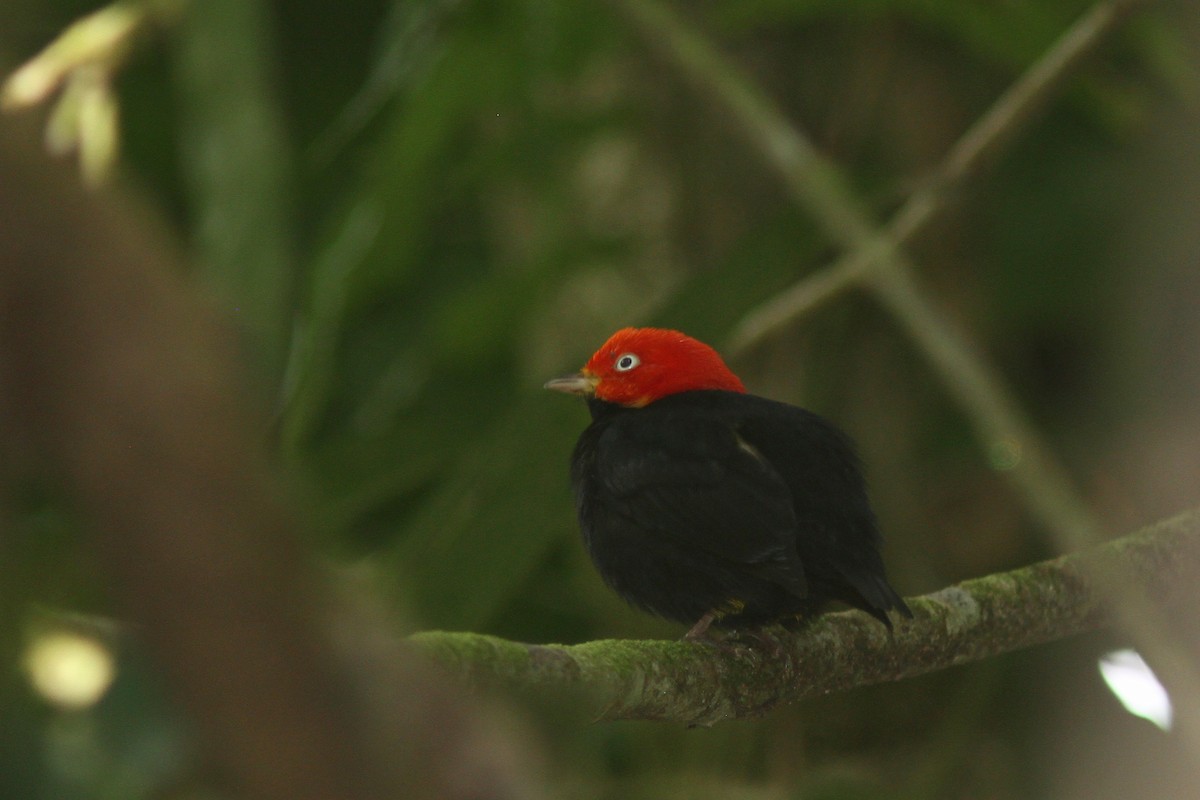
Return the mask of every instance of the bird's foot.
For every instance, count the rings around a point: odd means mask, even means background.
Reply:
[[[774,659],[781,658],[785,653],[785,648],[777,634],[782,631],[778,626],[774,626],[775,630],[765,627],[739,629],[731,633],[726,642],[736,643],[756,649]]]
[[[684,636],[682,640],[708,645],[728,654],[740,648],[756,649],[774,659],[784,656],[785,649],[778,637],[767,628],[740,628],[727,632],[720,636],[714,636],[711,626],[721,617],[721,612],[713,610],[701,617]]]
[[[716,610],[712,610],[703,615],[682,638],[687,641],[699,641],[712,643],[714,640],[709,632],[710,627],[719,615]]]
[[[682,640],[705,645],[727,654],[731,653],[744,644],[738,640],[736,636],[724,633],[715,636],[715,631],[711,626],[724,615],[722,611],[715,609],[703,615],[684,636]]]

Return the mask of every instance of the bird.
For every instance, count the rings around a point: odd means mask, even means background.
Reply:
[[[796,628],[815,618],[834,600],[865,611],[892,631],[890,611],[912,618],[910,608],[888,582],[880,552],[881,536],[856,451],[849,437],[824,418],[806,409],[750,394],[714,348],[676,330],[644,327],[619,329],[591,357],[579,373],[548,380],[544,388],[585,398],[591,419],[570,456],[570,477],[583,543],[604,582],[632,605],[669,620],[691,625],[684,639],[711,640],[711,628],[738,633],[776,624]]]

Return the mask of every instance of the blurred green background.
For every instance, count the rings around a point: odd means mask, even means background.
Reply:
[[[575,369],[614,328],[637,323],[680,328],[719,347],[751,309],[838,255],[715,101],[651,48],[614,5],[544,0],[295,2],[218,2],[140,37],[117,81],[123,140],[118,178],[170,220],[199,283],[246,336],[246,375],[311,522],[313,552],[332,563],[362,568],[382,597],[397,597],[411,628],[473,630],[534,642],[576,642],[605,637],[677,637],[682,631],[629,609],[599,583],[578,544],[565,464],[587,415],[583,405],[540,391],[545,379]],[[1043,116],[911,248],[924,289],[1002,372],[1109,529],[1119,533],[1195,504],[1199,465],[1200,185],[1200,19],[1192,2],[1154,4],[1124,27]],[[554,795],[585,798],[1180,797],[1180,747],[1172,736],[1124,712],[1099,679],[1096,658],[1124,642],[1112,633],[1086,636],[923,678],[804,703],[759,721],[699,730],[642,723],[598,724],[525,700],[518,705],[544,749]],[[884,222],[964,131],[1090,4],[1073,0],[960,3],[956,0],[709,0],[673,6],[771,97],[846,173],[857,196]],[[892,582],[907,596],[1050,556],[1051,550],[954,405],[890,317],[863,294],[843,296],[735,366],[750,389],[829,415],[858,440],[884,527]],[[6,492],[3,653],[18,658],[48,629],[84,630],[117,653],[115,683],[95,705],[66,710],[40,698],[22,667],[5,663],[0,694],[0,797],[200,797],[187,730],[133,637],[96,620],[117,615],[62,498],[35,484]],[[7,73],[96,5],[76,0],[7,0],[0,10],[0,69]]]

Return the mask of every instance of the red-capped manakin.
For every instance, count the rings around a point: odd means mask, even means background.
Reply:
[[[833,599],[864,610],[891,629],[889,610],[911,617],[910,609],[888,583],[880,553],[881,539],[854,448],[848,437],[823,418],[804,409],[746,393],[743,385],[711,347],[675,330],[628,328],[616,332],[590,359],[579,374],[548,381],[546,388],[585,397],[592,419],[573,450],[570,473],[584,544],[605,582],[629,602],[657,615],[692,625],[686,638],[706,637],[710,625],[738,630],[774,623],[794,624],[813,618]]]

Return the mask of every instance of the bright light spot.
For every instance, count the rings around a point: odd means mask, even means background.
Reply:
[[[1172,706],[1168,694],[1149,667],[1138,653],[1130,648],[1111,652],[1100,659],[1099,668],[1102,676],[1111,691],[1131,714],[1148,720],[1164,730],[1170,730],[1172,722]]]
[[[50,702],[67,709],[81,709],[93,704],[101,698],[115,677],[115,662],[112,654],[102,643],[91,637],[68,631],[55,631],[40,636],[33,641],[25,653],[24,664],[35,690]]]

